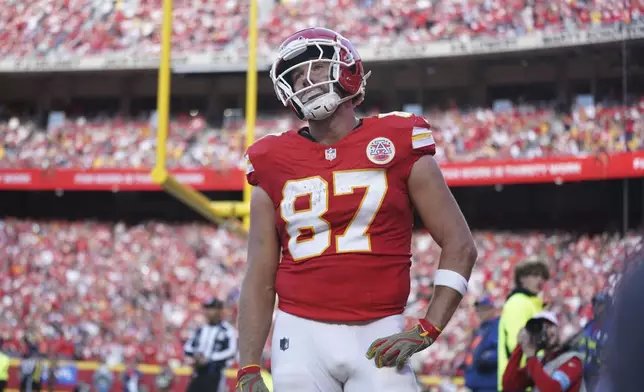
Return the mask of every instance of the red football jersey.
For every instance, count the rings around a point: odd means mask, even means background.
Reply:
[[[407,183],[413,164],[424,154],[434,155],[435,147],[430,125],[423,118],[408,113],[395,112],[363,119],[361,124],[333,146],[319,144],[294,131],[262,137],[248,149],[247,179],[251,185],[260,186],[270,195],[275,207],[276,223],[282,249],[282,257],[275,282],[279,309],[294,315],[321,321],[351,322],[372,320],[403,312],[409,295],[413,214]]]

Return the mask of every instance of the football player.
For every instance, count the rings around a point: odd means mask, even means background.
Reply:
[[[273,333],[271,364],[275,391],[283,392],[401,392],[419,390],[408,361],[412,354],[430,347],[447,324],[467,290],[467,284],[477,253],[470,230],[434,159],[435,146],[431,127],[423,118],[407,113],[396,112],[358,119],[353,109],[363,101],[367,77],[360,56],[352,44],[338,33],[324,28],[309,28],[293,34],[281,46],[270,73],[278,98],[302,120],[308,120],[308,127],[258,139],[248,150],[247,180],[253,186],[248,251],[248,266],[242,285],[239,307],[240,367],[237,386],[240,391],[267,392],[261,377],[259,362],[271,325],[276,293],[279,298]],[[442,250],[432,300],[425,317],[405,331],[403,313],[410,291],[410,257],[414,207]]]

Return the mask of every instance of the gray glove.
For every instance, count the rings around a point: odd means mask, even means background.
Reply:
[[[387,367],[397,367],[398,371],[402,369],[413,354],[423,350],[430,346],[438,337],[441,331],[425,320],[421,319],[418,324],[411,328],[402,332],[374,341],[367,351],[367,359],[374,359],[375,363],[378,368]]]

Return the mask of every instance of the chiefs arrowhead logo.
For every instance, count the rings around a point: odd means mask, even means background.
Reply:
[[[379,137],[372,140],[368,145],[366,150],[366,154],[369,160],[373,163],[383,165],[389,163],[394,158],[395,154],[395,147],[392,141],[383,137]]]

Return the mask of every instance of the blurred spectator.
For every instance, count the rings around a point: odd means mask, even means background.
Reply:
[[[498,386],[501,386],[502,379],[511,354],[517,345],[517,337],[528,321],[543,309],[544,305],[540,295],[546,282],[550,275],[547,263],[540,259],[528,259],[517,264],[514,270],[514,289],[508,297],[503,306],[498,329]]]
[[[166,362],[161,369],[160,373],[155,378],[157,390],[159,392],[170,392],[173,387],[174,377],[174,373],[172,367]]]
[[[0,392],[4,392],[8,382],[9,374],[10,359],[8,355],[4,352],[3,347],[4,339],[0,338]]]
[[[608,312],[611,306],[612,299],[606,292],[602,291],[593,296],[592,305],[593,318],[584,326],[578,338],[573,339],[573,343],[576,347],[584,356],[584,377],[587,388],[592,392],[595,388],[598,379],[600,366],[603,358],[603,347],[609,333],[610,326],[609,325],[610,315]]]
[[[93,375],[92,380],[93,385],[96,392],[110,392],[114,381],[114,376],[111,369],[106,362],[102,362],[98,368],[95,371]]]
[[[142,383],[142,374],[138,368],[136,359],[132,359],[128,361],[128,362],[125,370],[122,375],[122,383],[124,392],[145,392]]]
[[[42,362],[41,379],[41,387],[46,387],[47,392],[54,392],[56,385],[56,373],[58,369],[58,360],[55,352],[52,350],[48,352],[47,361],[43,360]],[[44,383],[46,385],[42,385]]]
[[[480,325],[472,334],[472,338],[464,364],[465,366],[465,385],[473,392],[497,392],[497,358],[499,317],[493,302],[489,297],[485,296],[475,303],[475,309]]]
[[[39,392],[41,389],[42,361],[40,354],[34,346],[29,345],[20,362],[20,392],[33,392],[31,391]]]
[[[90,386],[86,383],[81,381],[81,382],[78,383],[74,389],[74,392],[92,392],[92,390]]]
[[[502,390],[508,392],[516,392],[525,391],[528,387],[540,391],[548,391],[575,392],[586,391],[583,378],[582,355],[570,347],[562,344],[556,316],[551,312],[546,311],[537,314],[529,320],[525,327],[521,329],[517,338],[518,344],[512,353],[502,378]],[[524,355],[528,358],[526,367],[522,367],[520,363]],[[543,351],[543,358],[537,358],[537,352]]]

